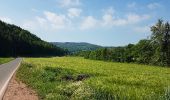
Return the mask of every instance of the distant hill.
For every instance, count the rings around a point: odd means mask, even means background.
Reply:
[[[15,25],[8,24],[4,22],[0,21],[0,56],[60,56],[64,55],[65,51],[62,49],[54,45],[40,39],[40,38],[26,30],[23,29]]]
[[[83,42],[78,43],[74,42],[53,42],[51,43],[59,47],[66,49],[70,52],[73,53],[81,51],[84,51],[95,50],[103,47],[101,46],[92,44]]]

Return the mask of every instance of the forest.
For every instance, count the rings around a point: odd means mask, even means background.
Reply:
[[[0,21],[0,56],[3,57],[9,57],[26,56],[61,56],[65,55],[67,51],[56,46],[40,39],[40,38],[26,30],[23,29],[17,26],[8,24],[4,22]]]
[[[141,40],[136,44],[130,44],[126,46],[110,48],[102,48],[97,50],[91,51],[82,51],[75,54],[77,56],[81,56],[88,59],[100,60],[116,62],[123,62],[132,63],[130,62],[136,63],[153,65],[166,66],[170,66],[170,26],[169,22],[166,22],[166,23],[162,20],[160,19],[155,25],[151,27],[151,31],[152,33],[149,39],[145,39]]]
[[[88,51],[95,50],[100,48],[104,48],[101,46],[97,45],[84,42],[78,42],[80,43],[74,42],[50,42],[53,44],[61,48],[66,49],[68,50],[69,54],[73,54],[78,52],[81,51]]]

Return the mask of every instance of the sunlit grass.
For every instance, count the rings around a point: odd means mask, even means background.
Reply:
[[[0,58],[0,64],[6,63],[14,59],[15,58]]]
[[[108,62],[89,60],[78,57],[57,57],[55,58],[25,58],[22,65],[18,71],[17,77],[24,82],[37,91],[39,95],[42,99],[57,100],[98,100],[111,100],[115,99],[138,100],[145,100],[170,99],[170,68],[157,67],[153,66],[142,65],[122,63],[118,63]],[[79,77],[84,76],[80,81]]]

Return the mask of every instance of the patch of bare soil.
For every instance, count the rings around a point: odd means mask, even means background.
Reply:
[[[39,96],[35,93],[36,92],[26,86],[26,84],[25,84],[20,81],[16,80],[15,74],[12,79],[11,79],[5,94],[3,98],[3,100],[39,100],[38,97]]]

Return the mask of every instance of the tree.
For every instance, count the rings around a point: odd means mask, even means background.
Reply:
[[[130,44],[125,47],[124,61],[129,62],[133,62],[134,60],[134,54],[133,56],[134,49],[134,45],[132,44]]]
[[[133,53],[136,62],[146,64],[150,64],[153,56],[154,54],[154,50],[151,44],[151,41],[149,40],[140,40],[139,43],[136,44],[134,48],[134,55]]]
[[[157,62],[155,63],[159,62],[159,65],[168,66],[170,66],[170,56],[169,58],[170,54],[170,26],[168,22],[167,23],[163,23],[163,20],[158,20],[158,23],[155,25],[151,27],[152,34],[151,39],[152,42],[155,47],[155,58],[156,58],[154,62]]]

